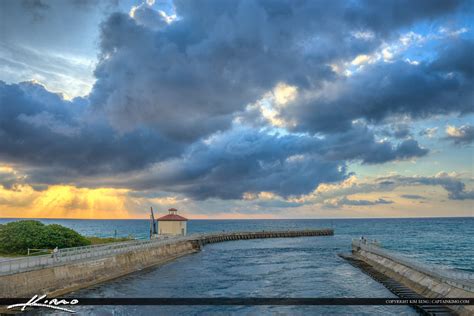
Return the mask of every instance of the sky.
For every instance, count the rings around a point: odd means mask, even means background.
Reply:
[[[0,0],[0,217],[63,218],[147,218],[151,206],[159,214],[174,206],[183,215],[193,219],[405,217],[474,216],[474,59],[474,2],[458,0],[381,1],[199,0],[95,1],[89,0]]]

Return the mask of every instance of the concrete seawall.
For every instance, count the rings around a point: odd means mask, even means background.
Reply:
[[[57,296],[135,272],[150,267],[161,264],[182,256],[199,251],[203,245],[218,242],[262,238],[280,238],[314,236],[326,236],[333,235],[333,230],[327,229],[318,230],[258,232],[239,232],[198,235],[176,238],[164,242],[160,241],[154,242],[147,241],[142,243],[147,247],[137,247],[137,243],[130,244],[129,250],[124,246],[120,246],[119,251],[106,251],[99,247],[90,248],[91,255],[79,256],[72,251],[70,257],[75,260],[67,260],[68,257],[61,258],[64,262],[55,262],[48,265],[41,264],[35,266],[18,264],[18,273],[5,272],[4,275],[0,275],[0,297],[30,297],[36,294],[49,294],[49,296]],[[96,256],[92,254],[102,254]]]
[[[206,235],[196,239],[199,242],[204,245],[210,243],[221,242],[225,241],[238,240],[254,239],[269,238],[287,238],[300,237],[323,236],[330,236],[334,235],[334,231],[331,229],[321,229],[319,230],[311,230],[289,231],[275,231],[247,232],[232,232]]]
[[[403,284],[417,293],[427,298],[474,298],[473,284],[471,279],[460,279],[451,278],[447,272],[445,277],[435,271],[435,269],[423,268],[416,264],[412,264],[402,259],[398,260],[396,256],[388,255],[384,255],[384,251],[379,251],[378,247],[374,247],[362,245],[358,242],[353,242],[352,247],[354,257],[366,262],[376,270],[393,279]],[[453,305],[448,307],[460,315],[474,315],[474,306]]]
[[[172,260],[178,257],[198,251],[200,247],[198,243],[194,241],[184,241],[166,245],[162,245],[144,250],[138,250],[101,258],[81,260],[62,265],[14,274],[3,276],[0,277],[0,297],[30,297],[36,294],[48,294],[53,296],[59,295],[119,277],[137,271]]]

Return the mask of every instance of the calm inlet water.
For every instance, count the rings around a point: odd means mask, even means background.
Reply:
[[[74,293],[72,297],[211,297],[218,296],[239,297],[394,297],[391,293],[382,286],[338,257],[337,253],[350,251],[350,239],[362,236],[381,241],[384,247],[402,252],[423,262],[435,263],[443,267],[474,271],[474,218],[444,218],[440,219],[379,219],[323,220],[270,220],[188,221],[188,233],[217,231],[280,230],[331,227],[335,229],[335,236],[282,239],[269,239],[226,242],[205,246],[202,252],[183,257],[170,263]],[[412,309],[402,306],[340,307],[333,306],[321,307],[283,306],[267,307],[224,307],[214,306],[204,307],[106,306],[102,307],[75,307],[82,314],[123,315],[127,314],[144,315],[156,314],[165,315],[178,315],[219,313],[270,314],[393,315],[416,315]],[[58,223],[72,228],[86,235],[111,236],[116,229],[119,236],[132,235],[145,238],[149,230],[148,221],[134,220],[130,221],[42,220],[46,223]]]

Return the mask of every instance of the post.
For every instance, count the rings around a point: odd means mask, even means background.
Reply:
[[[152,239],[152,236],[155,234],[157,234],[157,231],[154,216],[153,209],[154,208],[150,207],[150,239]]]

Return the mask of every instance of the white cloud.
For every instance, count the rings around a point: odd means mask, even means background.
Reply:
[[[286,105],[286,104],[295,100],[297,96],[298,92],[298,88],[295,86],[288,85],[284,83],[278,83],[276,87],[273,90],[274,101],[275,101],[277,105],[282,106]]]
[[[361,54],[363,55],[359,55],[351,61],[351,64],[354,65],[359,66],[366,63],[370,62],[372,59],[369,55]]]
[[[461,126],[460,128],[456,128],[455,126],[448,125],[445,130],[448,135],[448,136],[455,137],[463,137],[465,134],[465,130],[466,126]]]
[[[465,27],[463,27],[459,29],[454,30],[444,27],[440,27],[439,32],[441,34],[452,37],[456,37],[460,35],[469,31],[469,29]]]

